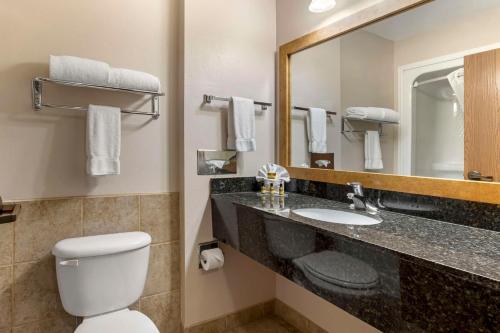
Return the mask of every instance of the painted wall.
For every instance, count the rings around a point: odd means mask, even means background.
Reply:
[[[3,2],[0,11],[0,31],[7,32],[2,34],[2,47],[0,51],[0,144],[3,157],[0,166],[0,193],[6,199],[22,199],[120,193],[134,193],[178,191],[178,141],[177,120],[179,112],[175,106],[177,66],[177,11],[178,1],[155,0],[144,2],[128,0],[51,1],[40,5],[39,1],[27,0],[19,2]],[[113,66],[145,71],[159,77],[166,96],[160,99],[161,117],[156,122],[145,116],[128,115],[122,117],[121,176],[88,177],[85,172],[85,113],[77,111],[57,111],[46,109],[39,113],[31,109],[31,78],[38,76],[48,76],[48,60],[50,54],[64,54],[92,58],[108,62]],[[133,108],[142,103],[137,96],[132,96],[58,87],[47,91],[46,101],[59,104],[87,105],[91,103]],[[148,103],[142,109],[151,110]]]
[[[196,149],[224,149],[227,134],[226,117],[227,103],[215,102],[211,105],[202,105],[202,94],[212,94],[222,96],[243,96],[274,103],[274,59],[276,46],[275,31],[275,0],[219,0],[207,1],[185,0],[183,9],[184,31],[183,63],[184,69],[183,85],[184,115],[182,120],[184,135],[182,150],[183,175],[181,180],[183,189],[182,202],[184,255],[183,262],[183,322],[186,327],[274,298],[274,274],[246,257],[228,248],[224,249],[226,258],[225,267],[218,271],[207,273],[198,270],[198,243],[212,239],[210,202],[209,197],[209,176],[198,176],[196,169]],[[261,165],[274,159],[274,107],[267,111],[258,113],[256,117],[256,128],[257,152],[240,153],[238,160],[238,176],[253,176]]]
[[[353,13],[369,7],[385,0],[337,0],[337,4],[334,11],[317,14],[309,12],[307,9],[311,1],[309,0],[276,0],[277,12],[277,44],[278,46],[293,40],[303,35],[334,23],[349,16]]]
[[[496,8],[481,12],[478,12],[473,15],[460,19],[460,23],[448,22],[429,31],[395,43],[395,53],[394,58],[396,67],[451,54],[500,42],[500,38],[498,32],[500,28],[500,22],[498,18],[500,15],[500,8]]]

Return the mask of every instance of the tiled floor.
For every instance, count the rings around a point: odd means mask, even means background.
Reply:
[[[271,317],[267,317],[240,327],[229,330],[224,333],[301,333],[278,317],[273,316]]]

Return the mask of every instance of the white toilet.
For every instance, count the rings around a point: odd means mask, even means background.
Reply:
[[[147,316],[137,311],[132,311],[127,308],[139,299],[143,291],[147,275],[151,238],[147,233],[139,232],[122,233],[74,238],[59,241],[54,247],[52,252],[56,259],[57,278],[61,300],[65,310],[72,315],[83,317],[83,321],[77,328],[75,333],[160,333],[155,325]]]

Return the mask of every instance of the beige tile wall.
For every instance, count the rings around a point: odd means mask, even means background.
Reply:
[[[178,193],[54,199],[21,202],[22,208],[17,221],[13,223],[0,225],[0,333],[13,333],[48,332],[52,333],[73,332],[78,323],[77,319],[65,313],[60,301],[57,286],[54,259],[50,252],[52,247],[58,240],[77,236],[141,230],[149,233],[152,237],[149,274],[143,296],[134,308],[142,311],[154,321],[162,333],[179,332],[180,328],[179,233],[179,198]]]

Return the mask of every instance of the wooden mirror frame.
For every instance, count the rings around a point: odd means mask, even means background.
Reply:
[[[369,188],[465,200],[496,204],[500,204],[500,183],[494,183],[413,176],[405,176],[364,172],[343,171],[309,168],[294,167],[290,165],[291,158],[291,133],[290,58],[293,54],[353,31],[370,24],[435,0],[384,0],[384,1],[360,11],[333,24],[305,35],[281,46],[279,52],[279,163],[287,168],[293,178],[340,184],[345,184],[352,181],[358,181]]]

